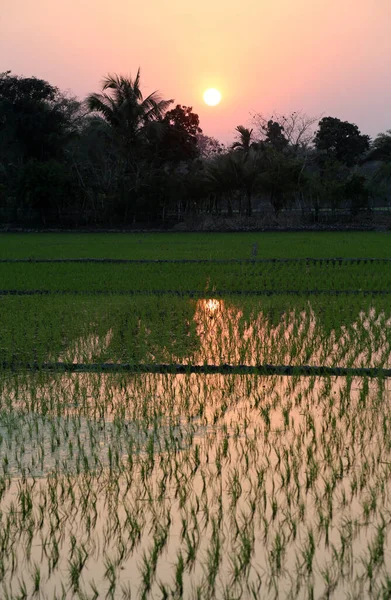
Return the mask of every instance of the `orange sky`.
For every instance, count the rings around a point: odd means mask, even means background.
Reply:
[[[144,94],[158,89],[165,98],[174,98],[177,103],[189,105],[199,114],[203,131],[224,141],[232,141],[236,124],[249,125],[251,112],[262,112],[268,117],[274,110],[281,112],[302,110],[312,116],[328,115],[355,122],[363,132],[374,135],[391,127],[391,0],[201,0],[190,2],[171,0],[150,0],[145,3],[122,0],[1,0],[0,27],[0,71],[9,70],[26,76],[35,75],[82,98],[89,92],[98,91],[102,77],[108,72],[134,74],[141,67]],[[218,87],[224,98],[218,107],[211,108],[204,105],[202,95],[205,87]]]

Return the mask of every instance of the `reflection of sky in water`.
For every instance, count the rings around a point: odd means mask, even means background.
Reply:
[[[8,455],[12,474],[21,476],[21,456],[27,477],[29,460],[39,462],[44,447],[43,469],[32,473],[38,477],[54,471],[57,476],[35,482],[16,480],[2,498],[2,526],[13,502],[15,515],[20,515],[20,491],[29,486],[34,502],[35,528],[32,557],[42,567],[44,591],[52,598],[54,586],[67,579],[72,536],[90,552],[83,576],[86,588],[93,577],[105,594],[109,585],[103,580],[108,558],[118,557],[122,542],[130,549],[135,528],[140,527],[140,539],[125,557],[118,572],[118,581],[131,583],[133,597],[139,597],[144,552],[149,557],[155,537],[164,523],[169,532],[166,550],[159,559],[153,597],[159,598],[157,580],[173,586],[178,551],[186,557],[184,529],[199,540],[195,566],[185,571],[185,598],[191,598],[191,586],[204,585],[209,554],[217,531],[221,545],[218,585],[237,591],[262,577],[264,592],[261,598],[276,598],[270,585],[277,580],[281,598],[290,598],[291,574],[304,585],[297,597],[305,599],[308,581],[314,586],[314,598],[321,598],[324,591],[323,570],[332,563],[340,573],[337,599],[359,584],[365,586],[365,556],[387,509],[390,451],[387,428],[390,420],[387,383],[356,378],[301,378],[206,375],[49,375],[13,378],[19,401],[7,424],[5,408],[12,386],[12,377],[2,391],[2,456]],[[45,537],[55,521],[55,510],[61,514],[56,530],[61,538],[60,568],[49,577],[42,548]],[[253,547],[247,574],[241,584],[234,583],[232,558],[242,556],[248,541]],[[19,558],[14,576],[20,576],[27,565],[24,557],[27,523],[19,522],[19,536],[13,547]],[[313,573],[301,567],[310,531],[315,540]],[[275,551],[277,535],[284,541],[281,572],[276,575]],[[376,508],[366,525],[363,508],[376,491]],[[335,556],[341,550],[341,536],[349,536],[352,529],[347,555],[340,563]],[[45,519],[43,529],[38,529],[41,505]],[[115,598],[122,598],[119,585]],[[85,472],[85,456],[90,464]],[[87,516],[94,524],[87,527]],[[386,553],[386,568],[391,565]]]
[[[3,447],[9,450],[7,471],[14,476],[23,468],[29,474],[41,477],[55,469],[75,473],[81,450],[89,459],[89,468],[93,471],[108,467],[108,447],[115,447],[119,457],[126,457],[130,446],[134,454],[144,454],[151,443],[155,453],[165,452],[167,439],[180,451],[221,431],[234,432],[240,438],[250,433],[257,436],[263,431],[266,422],[277,437],[283,434],[285,441],[305,427],[305,411],[310,409],[317,420],[324,418],[324,398],[339,399],[346,396],[353,404],[358,402],[363,384],[361,378],[355,378],[348,384],[346,378],[298,377],[212,374],[208,375],[130,374],[89,374],[28,375],[18,379],[14,377],[3,387],[0,431]],[[369,382],[367,393],[375,397],[380,385],[374,380]],[[389,395],[389,381],[384,382],[385,395]]]

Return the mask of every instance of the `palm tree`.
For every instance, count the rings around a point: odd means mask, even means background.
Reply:
[[[132,209],[133,218],[135,218],[135,199],[140,198],[148,184],[151,174],[150,165],[145,161],[146,155],[145,150],[148,144],[148,131],[154,126],[158,128],[163,127],[161,123],[163,115],[173,100],[162,100],[157,90],[144,98],[140,88],[140,69],[138,69],[135,79],[115,74],[110,74],[103,80],[101,93],[94,93],[89,95],[86,100],[88,108],[100,117],[95,121],[109,130],[110,136],[117,150],[117,156],[116,169],[117,173],[116,182],[118,187],[116,195],[120,206],[124,207],[124,220],[128,219],[128,209]]]
[[[144,99],[140,87],[140,67],[135,79],[115,74],[110,74],[103,80],[102,93],[94,93],[89,95],[86,101],[90,110],[99,113],[109,125],[125,150],[129,150],[129,145],[137,144],[147,128],[153,122],[160,120],[173,100],[163,100],[157,91],[153,92]]]
[[[259,186],[263,165],[262,156],[258,150],[256,145],[251,144],[247,152],[236,155],[237,168],[239,176],[240,190],[244,192],[247,201],[246,214],[248,217],[252,217],[252,199]]]
[[[217,157],[208,164],[206,172],[206,179],[212,191],[217,194],[223,194],[227,200],[228,216],[232,216],[233,212],[233,199],[235,192],[239,192],[239,213],[242,214],[242,193],[246,199],[246,212],[247,216],[252,216],[252,199],[259,186],[262,164],[261,155],[253,145],[248,150],[247,155],[244,151],[238,152],[231,152]]]
[[[240,125],[235,128],[235,130],[239,135],[239,139],[232,144],[232,150],[241,150],[244,154],[245,158],[247,158],[249,152],[251,147],[253,147],[255,143],[252,141],[252,137],[253,129],[248,129],[241,125]]]
[[[239,186],[239,178],[237,162],[235,161],[232,153],[218,155],[213,159],[208,162],[206,169],[206,180],[211,192],[217,196],[225,196],[227,201],[227,208],[229,217],[233,216],[233,196]]]

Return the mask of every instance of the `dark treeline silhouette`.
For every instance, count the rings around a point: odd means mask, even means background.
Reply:
[[[135,78],[112,75],[105,77],[100,93],[90,94],[83,103],[63,93],[59,89],[40,79],[17,76],[8,71],[0,75],[0,225],[32,227],[96,227],[169,226],[187,219],[191,224],[198,215],[224,216],[232,221],[246,215],[247,220],[262,217],[273,225],[282,214],[294,215],[303,222],[320,222],[367,215],[376,207],[388,207],[391,172],[391,130],[380,134],[372,141],[353,124],[333,117],[310,118],[300,112],[266,118],[261,114],[253,114],[253,127],[236,126],[236,142],[227,147],[202,133],[198,116],[191,108],[162,99],[156,91],[145,98],[141,91],[139,70]]]

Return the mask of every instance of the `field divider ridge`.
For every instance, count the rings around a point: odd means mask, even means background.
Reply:
[[[205,364],[201,365],[158,363],[147,364],[141,363],[137,364],[127,363],[95,363],[39,362],[12,362],[2,361],[1,366],[2,370],[15,371],[34,371],[60,373],[119,373],[123,372],[137,374],[210,374],[275,375],[298,376],[356,376],[379,377],[391,377],[391,368],[366,367],[336,367],[301,365],[279,365],[261,364],[257,365]]]
[[[213,290],[209,291],[195,290],[104,290],[61,290],[39,289],[24,290],[12,289],[1,289],[0,296],[48,296],[53,295],[98,296],[113,296],[117,295],[124,296],[173,296],[197,298],[235,296],[305,296],[322,295],[337,296],[344,295],[383,296],[391,294],[391,290],[356,290],[352,289],[344,290],[320,289],[306,290],[277,290],[273,289],[255,290]]]
[[[340,257],[328,258],[315,258],[306,257],[302,258],[252,258],[248,259],[242,258],[218,259],[126,259],[104,258],[57,258],[53,259],[39,258],[6,258],[0,259],[0,264],[4,263],[15,264],[20,263],[27,264],[44,263],[48,264],[65,263],[119,264],[226,264],[289,263],[318,264],[338,264],[342,265],[343,263],[364,264],[381,263],[379,264],[391,263],[391,258],[373,258],[369,257],[355,258],[344,258]]]

